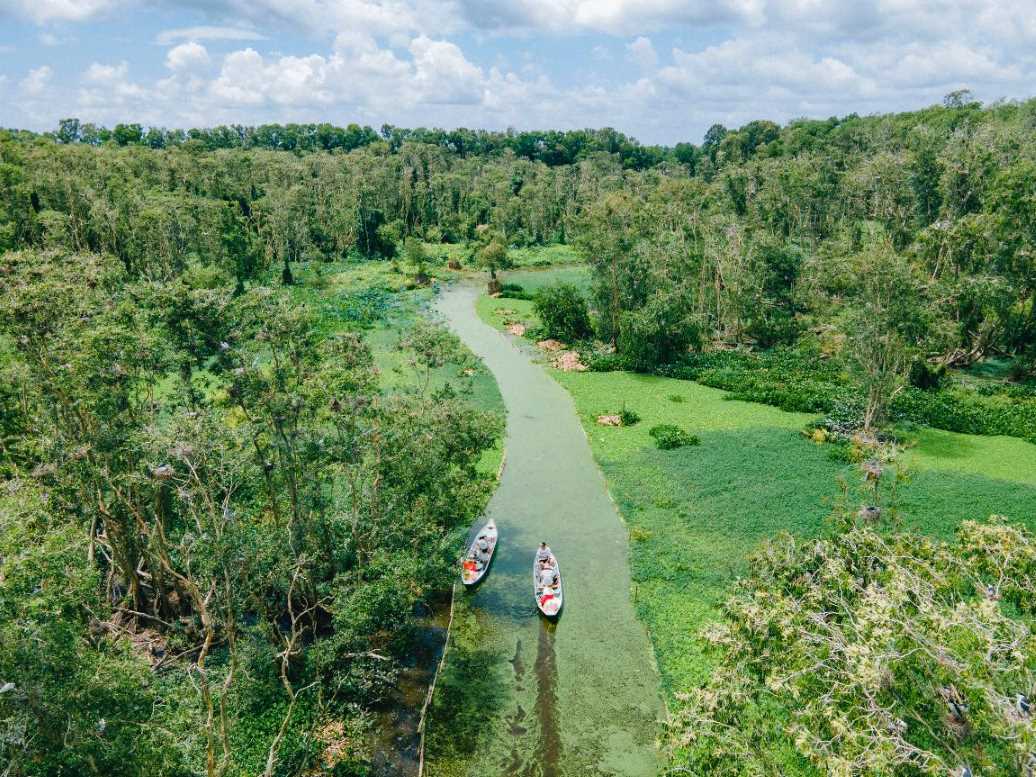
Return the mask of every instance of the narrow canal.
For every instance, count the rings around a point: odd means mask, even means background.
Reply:
[[[626,532],[595,463],[570,397],[533,359],[532,350],[481,322],[475,313],[476,288],[462,285],[445,290],[436,303],[438,313],[495,376],[507,408],[506,464],[500,484],[486,511],[499,524],[500,541],[490,574],[477,590],[464,593],[498,651],[487,672],[494,679],[484,697],[484,721],[477,745],[464,760],[463,773],[470,775],[526,775],[533,777],[620,775],[627,777],[654,775],[657,765],[655,742],[663,709],[647,636],[631,605]],[[547,540],[559,558],[565,585],[565,607],[557,624],[549,624],[536,613],[531,590],[531,565],[538,541]],[[425,769],[429,777],[440,775],[433,759]]]

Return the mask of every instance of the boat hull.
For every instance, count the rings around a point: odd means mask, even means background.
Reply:
[[[490,519],[479,531],[461,562],[461,581],[466,588],[471,588],[478,585],[486,576],[494,558],[498,540],[498,531],[494,521]],[[479,570],[473,562],[473,557],[476,552],[478,540],[484,536],[489,543],[488,558]]]

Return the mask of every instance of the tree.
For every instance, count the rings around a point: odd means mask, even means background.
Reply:
[[[1036,742],[1028,700],[1034,680],[1031,649],[1036,623],[1031,579],[1036,572],[1036,547],[1031,533],[994,516],[988,523],[964,522],[953,542],[933,540],[913,532],[890,533],[853,525],[821,539],[799,540],[782,533],[750,558],[750,573],[724,606],[722,622],[709,628],[704,635],[712,647],[715,668],[702,686],[683,696],[671,744],[678,764],[689,772],[723,776],[789,773],[856,775],[863,777],[959,774],[965,765],[975,774],[1024,774],[1031,768]]]
[[[910,364],[923,350],[926,338],[935,341],[939,333],[934,309],[927,303],[924,280],[905,256],[897,252],[885,238],[877,238],[852,261],[857,285],[845,319],[847,358],[858,376],[865,401],[862,423],[867,432],[884,422],[891,402],[906,386]]]
[[[637,211],[633,198],[626,192],[606,195],[586,209],[581,221],[577,244],[581,252],[594,271],[594,299],[599,315],[599,335],[616,344],[620,335],[622,314],[627,305],[630,262],[639,236],[635,222]]]
[[[718,149],[720,145],[729,132],[724,125],[718,123],[711,125],[703,137],[702,150],[715,162]]]
[[[549,337],[571,342],[586,339],[592,336],[593,332],[586,300],[578,288],[571,284],[555,284],[540,289],[534,300],[535,310],[544,334]]]
[[[496,273],[513,266],[506,248],[500,237],[493,237],[476,251],[476,262],[490,273],[490,280],[488,286],[490,293],[497,293],[502,289]]]
[[[140,143],[143,137],[143,130],[140,124],[117,124],[113,132],[113,137],[118,146],[135,145]]]
[[[59,126],[55,136],[60,143],[68,144],[75,143],[81,139],[80,120],[77,118],[68,118],[59,120]]]
[[[427,275],[426,269],[428,258],[427,251],[422,241],[415,236],[409,236],[404,243],[404,254],[408,263],[413,267],[416,281],[421,284],[427,283],[429,279]]]
[[[700,328],[690,315],[690,307],[679,290],[668,292],[656,290],[642,307],[623,312],[617,346],[617,352],[631,369],[646,372],[658,367],[678,361],[692,347],[701,347]]]

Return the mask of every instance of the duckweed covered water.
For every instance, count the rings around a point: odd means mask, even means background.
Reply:
[[[505,470],[487,512],[499,525],[500,541],[491,571],[479,588],[462,594],[477,624],[477,639],[452,653],[428,732],[432,747],[425,773],[434,777],[461,775],[526,775],[533,777],[616,775],[631,777],[654,774],[658,765],[655,741],[663,711],[647,636],[631,605],[626,532],[596,466],[569,395],[533,361],[531,352],[479,321],[474,310],[477,289],[461,285],[445,291],[435,305],[439,313],[496,377],[508,411]],[[565,586],[565,608],[554,625],[538,616],[532,596],[532,563],[538,541],[546,540],[559,557]]]

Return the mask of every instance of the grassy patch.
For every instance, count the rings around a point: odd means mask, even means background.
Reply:
[[[665,686],[670,693],[702,680],[710,667],[697,635],[704,622],[714,618],[734,579],[746,571],[746,555],[768,537],[784,529],[805,537],[821,531],[839,493],[838,478],[858,479],[857,470],[830,459],[826,449],[801,437],[797,431],[812,417],[759,404],[724,400],[724,392],[686,381],[622,373],[554,373],[573,396],[596,457],[631,531],[631,559],[637,610],[650,627]],[[976,437],[923,429],[916,447],[902,457],[910,479],[898,490],[902,519],[907,527],[935,535],[948,536],[962,520],[999,513],[1036,527],[1036,447],[1013,438]],[[672,424],[702,438],[700,445],[665,451],[656,448],[649,432],[656,424]],[[623,402],[635,407],[644,420],[635,427],[598,427],[594,418]]]
[[[839,478],[855,485],[860,477],[854,468],[831,458],[828,446],[814,444],[798,433],[816,414],[787,412],[768,405],[728,400],[729,393],[686,380],[625,373],[553,373],[572,395],[592,447],[630,531],[631,565],[636,610],[649,627],[667,695],[703,681],[711,667],[699,634],[703,624],[715,618],[735,579],[746,572],[747,555],[767,538],[784,529],[803,537],[821,533],[840,493]],[[925,428],[912,434],[916,444],[900,458],[909,480],[899,487],[899,506],[904,527],[939,536],[949,536],[962,520],[999,513],[1036,528],[1036,446],[1014,438],[972,436]],[[658,424],[671,424],[701,438],[701,445],[659,451],[649,431]],[[536,323],[523,301],[482,299],[477,311],[489,324],[500,327],[508,309]],[[624,405],[637,410],[643,421],[627,428],[597,426],[596,418]]]
[[[582,263],[583,259],[577,251],[571,246],[562,244],[554,244],[545,246],[533,246],[508,250],[508,255],[516,268],[555,267],[566,265],[577,265]]]

